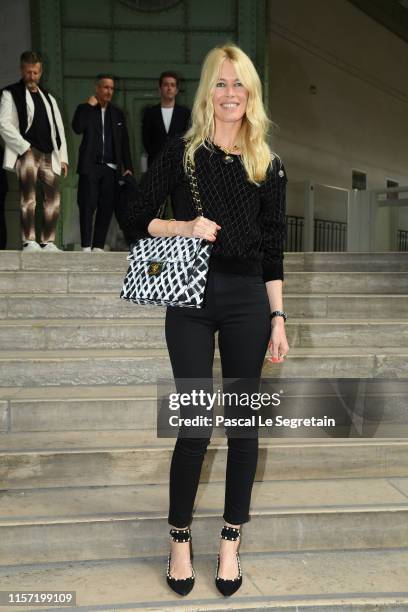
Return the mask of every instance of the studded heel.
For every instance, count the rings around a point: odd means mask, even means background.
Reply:
[[[229,596],[236,592],[242,586],[242,574],[239,553],[236,551],[236,555],[238,567],[238,576],[233,579],[223,579],[218,576],[220,561],[220,556],[218,553],[217,562],[217,566],[215,578],[215,583],[218,590],[225,596]],[[237,541],[241,534],[239,529],[224,525],[220,534],[222,539]]]
[[[171,551],[168,556],[167,573],[167,582],[171,589],[178,594],[184,596],[188,594],[193,588],[195,580],[195,574],[193,566],[191,564],[192,574],[190,577],[183,579],[178,579],[171,576],[170,571]],[[191,531],[189,527],[185,529],[176,529],[172,528],[169,532],[174,542],[191,542]],[[190,563],[192,559],[191,546],[190,543]]]

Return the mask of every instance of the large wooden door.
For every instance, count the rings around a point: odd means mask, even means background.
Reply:
[[[92,93],[95,74],[103,72],[113,73],[118,79],[115,102],[126,111],[131,139],[131,146],[135,169],[140,172],[141,142],[141,113],[145,105],[158,102],[157,81],[162,70],[175,70],[182,76],[182,87],[178,97],[180,103],[191,106],[198,80],[203,57],[213,46],[229,41],[237,42],[250,56],[263,76],[265,65],[265,0],[145,0],[32,0],[33,46],[41,50],[45,57],[45,69],[46,85],[57,97],[63,109],[70,160],[70,178],[64,181],[62,214],[59,229],[59,242],[66,244],[78,241],[76,194],[77,179],[75,172],[79,139],[72,131],[70,125],[75,108]]]

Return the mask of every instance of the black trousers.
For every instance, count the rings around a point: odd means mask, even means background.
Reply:
[[[214,334],[217,329],[223,379],[248,378],[259,380],[271,332],[270,307],[266,288],[261,276],[251,276],[221,273],[210,268],[203,309],[168,307],[166,313],[166,339],[174,377],[180,379],[197,378],[212,379],[215,342]],[[185,527],[190,523],[204,457],[210,438],[185,438],[178,436],[171,460],[168,523],[176,527]],[[258,458],[258,436],[247,437],[228,437],[224,511],[223,520],[233,524],[241,524],[249,521],[249,507]]]
[[[6,191],[3,191],[0,187],[0,250],[5,250],[7,243],[7,229],[6,222],[5,209]],[[0,168],[0,172],[2,171]]]
[[[92,173],[79,175],[77,199],[80,217],[81,247],[91,247],[104,248],[106,237],[112,217],[114,206],[114,201],[117,194],[117,175],[116,171],[105,164],[96,164]],[[93,217],[96,210],[93,238],[92,233]]]

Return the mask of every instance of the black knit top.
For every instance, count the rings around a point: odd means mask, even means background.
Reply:
[[[258,186],[248,181],[240,156],[234,154],[232,163],[226,164],[223,160],[225,154],[218,146],[208,143],[210,150],[202,146],[195,152],[195,172],[204,216],[220,225],[211,253],[210,266],[218,271],[263,276],[264,281],[284,279],[283,266],[283,248],[286,230],[285,214],[287,177],[283,163],[278,156],[273,159],[265,180]],[[132,183],[132,193],[121,199],[117,212],[119,223],[127,240],[131,242],[138,238],[151,236],[147,231],[150,221],[155,218],[167,195],[171,195],[174,219],[187,221],[198,217],[191,194],[188,177],[183,169],[183,157],[185,142],[181,137],[173,137],[167,144],[143,177],[139,185]]]

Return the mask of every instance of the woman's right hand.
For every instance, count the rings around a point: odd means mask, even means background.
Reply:
[[[216,240],[218,230],[222,229],[217,223],[208,219],[203,216],[199,215],[194,220],[188,221],[183,222],[183,236],[190,237],[195,237],[205,239],[212,242]]]

